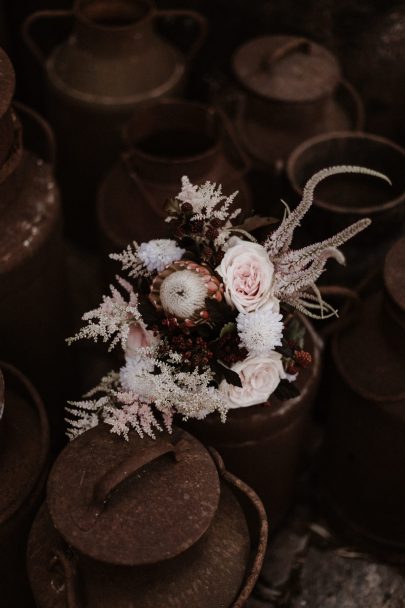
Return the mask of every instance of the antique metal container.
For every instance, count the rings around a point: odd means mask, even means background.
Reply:
[[[29,531],[36,509],[42,501],[49,454],[49,429],[44,407],[36,391],[24,376],[11,365],[0,362],[0,573],[0,587],[1,605],[5,608],[32,608],[33,602],[28,583],[25,564],[26,545]]]
[[[241,608],[249,596],[260,571],[267,539],[267,522],[263,506],[252,490],[225,470],[219,456],[211,453],[185,431],[174,429],[173,434],[159,434],[156,439],[142,438],[132,431],[128,441],[111,433],[105,424],[80,435],[59,456],[49,478],[46,502],[32,528],[28,551],[28,566],[30,581],[38,607],[101,608],[126,608],[132,605],[141,608],[163,607],[190,608]],[[260,540],[251,557],[250,538],[244,511],[235,495],[235,491],[256,510],[256,532]]]
[[[363,115],[361,102],[353,88],[342,77],[340,67],[335,57],[325,48],[308,39],[291,36],[263,36],[249,41],[240,47],[234,55],[232,65],[234,74],[239,87],[239,98],[236,104],[235,126],[239,137],[258,169],[280,171],[292,150],[301,142],[314,135],[330,131],[357,129],[362,125]]]
[[[58,169],[65,198],[67,222],[72,236],[82,236],[88,243],[96,233],[92,213],[98,181],[117,156],[120,142],[120,130],[139,102],[181,92],[189,62],[205,36],[206,20],[196,12],[185,10],[173,10],[157,11],[149,0],[75,0],[73,11],[43,11],[35,13],[25,22],[24,33],[27,44],[45,68],[48,85],[52,123],[55,129],[58,145]],[[157,33],[155,26],[160,17],[193,19],[199,24],[199,34],[187,55],[183,54]],[[31,34],[32,26],[41,19],[74,18],[74,28],[69,38],[57,47],[46,58]]]
[[[61,212],[58,189],[53,176],[53,138],[49,127],[36,113],[20,105],[12,107],[11,103],[14,90],[14,72],[6,54],[0,50],[0,80],[2,91],[0,106],[0,213],[1,238],[0,243],[0,355],[16,365],[33,380],[48,404],[52,422],[63,419],[62,405],[58,401],[61,396],[61,388],[67,377],[68,367],[65,363],[65,350],[64,339],[68,331],[68,304],[65,280],[64,253],[61,232]],[[24,134],[29,150],[23,146],[23,133],[20,118],[24,126]],[[31,142],[35,151],[31,151]]]
[[[405,350],[405,239],[401,238],[390,250],[385,259],[382,290],[370,293],[358,308],[352,311],[351,322],[335,335],[332,341],[332,354],[333,372],[330,383],[327,432],[322,460],[322,485],[327,507],[344,532],[375,546],[383,547],[400,559],[405,547],[405,489],[403,469],[405,442],[405,379],[404,372]]]
[[[264,503],[271,526],[272,531],[279,525],[291,504],[296,488],[298,475],[302,468],[302,459],[307,432],[309,428],[312,407],[321,374],[321,342],[308,320],[301,317],[307,331],[305,348],[312,354],[313,361],[311,366],[301,372],[297,380],[300,396],[282,402],[272,396],[267,403],[228,411],[227,422],[222,423],[217,416],[212,415],[201,421],[186,421],[185,426],[206,444],[215,447],[223,458],[227,469],[248,483],[258,494]]]
[[[176,100],[161,100],[138,108],[124,131],[124,150],[120,158],[101,184],[97,206],[98,220],[103,249],[106,254],[122,249],[133,240],[142,242],[154,238],[168,237],[174,228],[164,221],[166,216],[164,209],[167,199],[176,195],[181,190],[181,179],[184,174],[194,183],[201,184],[207,180],[222,184],[224,195],[239,190],[234,206],[246,212],[251,208],[250,194],[244,178],[247,167],[244,157],[228,132],[221,113],[211,107],[192,102]]]
[[[382,180],[365,175],[346,174],[332,177],[320,185],[316,192],[311,218],[304,220],[303,225],[309,243],[315,239],[327,238],[356,220],[366,217],[372,218],[372,224],[351,243],[345,247],[349,266],[343,270],[335,269],[328,275],[333,283],[348,282],[355,283],[380,262],[390,245],[401,232],[405,215],[405,150],[398,145],[382,137],[365,133],[342,132],[327,134],[310,139],[298,146],[290,156],[287,165],[287,174],[290,185],[299,199],[307,179],[317,171],[325,167],[344,164],[362,166],[382,172],[391,180],[392,186]]]

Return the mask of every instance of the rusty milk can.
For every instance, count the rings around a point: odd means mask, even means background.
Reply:
[[[296,488],[298,475],[301,469],[305,441],[309,427],[312,407],[315,397],[321,373],[321,342],[307,318],[299,316],[306,329],[305,350],[311,353],[313,360],[310,367],[300,372],[297,381],[297,386],[301,393],[298,397],[282,401],[273,396],[264,404],[228,410],[226,423],[222,423],[218,416],[210,415],[202,421],[190,420],[183,424],[207,445],[211,445],[221,454],[227,469],[248,483],[258,494],[263,501],[273,531],[281,522],[291,504]]]
[[[346,174],[332,177],[320,185],[315,195],[313,212],[310,219],[304,220],[303,225],[308,241],[327,238],[351,223],[367,216],[373,220],[371,226],[345,247],[348,261],[348,268],[333,268],[329,279],[335,283],[348,282],[355,284],[361,279],[382,260],[390,245],[400,234],[405,216],[405,149],[383,137],[366,133],[340,132],[327,134],[309,139],[296,148],[289,158],[287,164],[287,174],[289,182],[298,199],[307,180],[312,174],[324,167],[344,164],[364,166],[384,173],[390,180],[391,184],[366,175]]]
[[[53,176],[53,138],[49,127],[36,113],[20,105],[15,107],[11,106],[14,89],[14,71],[7,56],[0,48],[0,80],[2,91],[0,103],[0,224],[1,228],[0,249],[0,356],[16,365],[33,380],[41,394],[53,408],[52,423],[59,418],[56,410],[61,393],[60,389],[67,377],[64,354],[66,350],[64,340],[68,330],[68,307],[64,261],[64,247],[61,234],[61,213],[58,189]],[[31,139],[36,152],[23,146],[23,132],[20,118],[24,125],[24,138],[30,149]],[[59,419],[63,421],[63,410],[61,402]]]
[[[25,377],[11,365],[0,362],[0,573],[0,590],[1,604],[3,608],[31,608],[33,600],[30,591],[26,572],[25,557],[28,534],[36,509],[42,500],[47,470],[49,447],[49,429],[44,407],[36,391]]]
[[[241,608],[249,596],[260,571],[267,539],[267,522],[262,504],[252,490],[225,470],[218,455],[212,454],[184,430],[174,429],[173,434],[159,434],[156,439],[142,438],[131,431],[128,442],[110,432],[107,426],[103,424],[79,436],[59,456],[49,478],[46,502],[32,528],[28,551],[28,567],[30,580],[38,608],[45,608],[126,608],[131,605],[141,608],[173,607],[180,608]],[[244,512],[235,494],[240,495],[256,512],[256,533],[260,539],[251,556],[250,536]]]
[[[92,213],[98,181],[115,159],[119,149],[120,131],[139,102],[181,92],[190,60],[205,38],[206,20],[196,12],[185,10],[157,10],[150,0],[76,0],[72,11],[41,11],[33,14],[25,22],[23,30],[26,41],[45,69],[49,92],[51,123],[55,129],[58,145],[58,168],[66,205],[67,223],[73,237],[79,236],[87,242],[96,234]],[[186,56],[158,34],[155,26],[160,17],[195,19],[199,26],[199,33],[189,52]],[[34,23],[44,19],[67,19],[74,19],[74,28],[69,38],[58,46],[46,58],[32,35]]]
[[[97,206],[98,220],[103,249],[106,254],[124,249],[133,239],[141,242],[170,235],[174,228],[165,221],[166,214],[164,208],[167,199],[176,195],[181,190],[181,177],[186,174],[194,185],[208,181],[222,184],[224,194],[230,195],[238,189],[239,193],[234,206],[246,212],[251,208],[250,192],[244,178],[247,167],[245,158],[228,132],[222,114],[212,107],[193,102],[176,100],[162,100],[143,105],[137,109],[124,132],[124,150],[121,157],[103,181],[99,193]]]
[[[322,462],[322,485],[327,507],[342,529],[358,540],[364,540],[372,547],[384,548],[388,555],[402,558],[405,547],[405,489],[403,465],[405,458],[405,377],[404,373],[405,353],[405,238],[401,237],[386,256],[383,274],[383,288],[368,295],[358,309],[353,311],[351,321],[332,339],[332,349],[334,372],[330,387],[327,431]]]
[[[241,141],[258,169],[280,171],[291,151],[301,142],[311,136],[334,130],[358,129],[362,126],[363,115],[361,101],[351,85],[343,79],[338,61],[327,49],[308,39],[294,36],[264,36],[248,41],[235,52],[232,63],[233,71],[239,90],[236,102],[235,126]]]

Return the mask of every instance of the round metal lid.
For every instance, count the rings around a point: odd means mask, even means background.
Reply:
[[[341,73],[339,64],[335,57],[325,48],[307,39],[290,36],[266,36],[251,40],[238,49],[233,58],[233,69],[236,76],[243,85],[251,91],[269,99],[285,102],[306,102],[313,101],[332,94],[341,78]]]
[[[48,482],[47,503],[54,525],[68,543],[83,554],[106,563],[131,566],[156,563],[173,557],[187,550],[207,531],[217,510],[220,492],[219,478],[214,461],[203,445],[183,430],[175,429],[172,435],[163,432],[155,439],[139,437],[136,432],[130,433],[128,441],[111,433],[107,425],[101,425],[81,435],[66,447],[55,463]]]
[[[394,302],[401,310],[405,312],[405,237],[403,237],[395,243],[386,256],[384,267],[384,280],[386,289],[389,295]]]
[[[15,85],[15,74],[13,66],[8,56],[2,48],[0,48],[0,85],[1,89],[0,102],[0,119],[7,111],[11,104],[14,93]]]

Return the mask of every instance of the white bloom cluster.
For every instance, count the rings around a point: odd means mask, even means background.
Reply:
[[[250,355],[257,356],[268,354],[273,351],[276,346],[280,346],[284,327],[282,314],[275,312],[270,306],[250,313],[240,313],[237,318],[237,328],[241,343],[248,351]]]
[[[170,239],[157,239],[140,244],[138,251],[138,256],[148,271],[152,272],[156,271],[161,272],[164,268],[172,263],[181,259],[185,252],[185,250],[179,247],[175,241]]]

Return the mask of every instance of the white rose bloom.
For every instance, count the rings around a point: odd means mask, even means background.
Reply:
[[[266,402],[277,387],[281,379],[287,378],[283,367],[281,354],[274,351],[268,355],[255,357],[251,356],[242,361],[236,363],[232,368],[240,377],[242,383],[242,387],[238,387],[222,381],[219,388],[226,398],[230,409],[251,406]]]
[[[274,267],[264,247],[259,244],[233,237],[229,242],[229,246],[221,262],[216,271],[222,278],[225,289],[225,298],[228,304],[234,307],[240,312],[251,312],[271,303],[276,304],[273,289]]]

